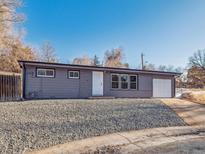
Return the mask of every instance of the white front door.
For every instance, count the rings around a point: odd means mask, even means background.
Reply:
[[[92,74],[92,95],[95,96],[103,96],[103,72],[93,71]]]
[[[169,98],[172,96],[172,91],[171,80],[169,79],[153,79],[153,97]]]

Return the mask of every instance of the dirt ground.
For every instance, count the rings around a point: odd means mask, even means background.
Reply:
[[[203,104],[205,105],[205,91],[203,90],[204,91],[200,90],[202,91],[192,91],[183,93],[181,96],[183,99],[198,103]]]

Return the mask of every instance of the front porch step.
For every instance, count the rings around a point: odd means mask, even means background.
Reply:
[[[87,98],[91,99],[115,99],[115,97],[111,96],[92,96]]]

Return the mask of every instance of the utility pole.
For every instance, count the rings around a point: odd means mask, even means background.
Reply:
[[[144,68],[144,55],[145,54],[141,53],[141,59],[142,71]]]

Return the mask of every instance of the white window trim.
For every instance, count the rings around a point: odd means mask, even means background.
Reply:
[[[54,78],[55,77],[55,73],[54,69],[38,68],[37,69],[36,74],[37,72],[37,77],[41,77],[50,78]],[[41,70],[45,71],[48,70],[53,72],[53,75],[45,75],[47,74],[43,75],[38,74],[39,69],[40,70],[43,71]]]
[[[134,74],[123,74],[111,73],[111,89],[115,89],[126,90],[137,90],[138,88],[138,75]],[[125,89],[121,87],[121,82],[122,84],[121,77],[123,75],[129,76],[128,77],[128,88]],[[119,78],[118,85],[119,83],[118,88],[113,88],[112,86],[112,82],[116,82],[117,81],[112,81],[112,76],[114,75],[118,75]],[[130,83],[136,83],[136,88],[135,89],[131,89],[130,87]],[[136,82],[131,82],[130,80],[130,76],[135,76],[136,78]]]
[[[73,79],[79,79],[80,77],[80,72],[78,71],[68,71],[68,78]],[[76,73],[77,72],[78,73],[78,77],[72,77],[70,76],[70,72]]]

